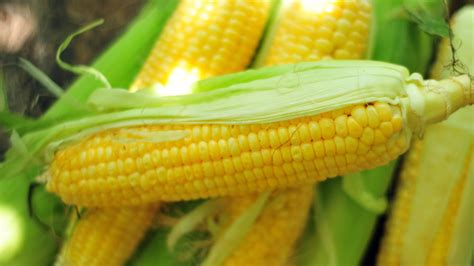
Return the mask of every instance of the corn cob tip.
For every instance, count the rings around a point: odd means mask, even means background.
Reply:
[[[423,132],[424,126],[442,121],[448,118],[450,114],[465,106],[470,105],[474,103],[474,86],[473,82],[467,74],[441,80],[429,80],[423,81],[416,75],[412,75],[411,79],[412,83],[407,86],[407,91],[410,105],[407,116],[410,127],[415,133]]]

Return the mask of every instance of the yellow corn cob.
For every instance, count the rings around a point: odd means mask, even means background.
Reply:
[[[346,59],[361,58],[368,42],[368,25],[370,21],[370,6],[365,0],[321,2],[315,1],[311,2],[298,0],[284,2],[273,33],[268,38],[269,52],[264,60],[265,65],[293,63],[331,58]],[[306,222],[314,191],[310,185],[298,188],[276,191],[274,197],[275,203],[270,204],[260,215],[251,230],[245,237],[240,245],[225,262],[224,265],[286,265],[295,247],[296,242],[303,230]],[[254,195],[230,198],[225,203],[226,208],[222,216],[228,215],[234,222],[258,197]],[[346,25],[352,25],[354,20],[358,27],[351,33],[344,30]]]
[[[354,59],[361,58],[365,52],[367,47],[371,16],[371,6],[367,0],[353,0],[349,1],[343,0],[317,1],[301,0],[293,0],[289,1],[283,1],[281,10],[276,22],[277,24],[272,40],[268,43],[269,47],[268,55],[265,55],[264,64],[269,65],[292,63],[304,61],[315,61],[323,59]]]
[[[203,0],[183,0],[180,4],[163,31],[153,51],[147,60],[139,76],[132,86],[132,90],[148,87],[157,82],[166,87],[185,83],[190,84],[194,81],[213,76],[234,72],[245,69],[250,62],[261,36],[269,12],[270,0],[231,0],[225,1]]]
[[[313,190],[312,186],[305,186],[286,190],[283,192],[277,191],[270,197],[269,201],[249,232],[235,251],[227,259],[223,264],[224,266],[243,265],[255,266],[264,265],[286,265],[288,259],[292,254],[295,242],[302,232],[307,217],[313,194]],[[233,221],[237,219],[239,215],[257,199],[258,195],[253,196],[235,197],[226,200],[226,213],[229,214],[228,220]]]
[[[47,189],[60,195],[66,203],[84,206],[117,206],[136,205],[158,201],[171,201],[228,195],[236,195],[310,183],[331,177],[382,165],[397,157],[407,149],[412,130],[418,132],[424,125],[443,120],[447,115],[465,105],[472,103],[472,88],[469,79],[466,75],[440,81],[429,80],[421,82],[418,75],[413,75],[418,85],[411,81],[404,90],[410,90],[411,97],[402,99],[401,104],[391,104],[380,102],[368,102],[363,105],[350,106],[317,115],[264,124],[146,125],[127,128],[105,130],[85,137],[83,142],[68,145],[56,152],[49,170],[42,177],[48,181]],[[173,131],[180,132],[182,137],[172,140],[156,142],[145,138],[152,133],[165,135]]]
[[[145,234],[144,228],[149,228],[156,211],[156,204],[152,206],[146,206],[123,208],[87,209],[75,226],[74,230],[70,239],[68,239],[63,248],[56,263],[59,266],[63,265],[68,266],[83,265],[92,266],[123,265],[125,262],[134,251],[136,247]]]
[[[474,185],[474,132],[471,123],[474,116],[474,107],[469,107],[459,111],[443,123],[427,128],[424,139],[415,141],[402,170],[393,208],[386,226],[386,230],[378,257],[377,265],[469,265],[474,243],[472,239],[472,224],[474,220],[474,213],[472,209]],[[456,38],[455,43],[461,38],[461,45],[458,55],[467,68],[473,70],[474,64],[472,60],[473,38],[472,34],[474,7],[466,7],[454,17],[453,31]],[[452,55],[448,40],[443,40],[439,48],[437,60],[432,69],[432,75],[437,78],[451,74],[448,67]]]
[[[378,102],[365,105],[359,105],[315,116],[262,125],[173,125],[136,126],[134,131],[123,129],[108,130],[91,136],[82,142],[58,151],[48,173],[50,177],[46,188],[50,191],[60,194],[65,202],[86,206],[133,205],[162,200],[171,201],[248,193],[324,180],[326,178],[382,165],[407,150],[409,138],[408,129],[403,120],[400,107],[385,103]],[[185,130],[190,135],[182,140],[162,143],[144,142],[123,142],[118,140],[137,138],[136,131],[155,132],[168,129]]]

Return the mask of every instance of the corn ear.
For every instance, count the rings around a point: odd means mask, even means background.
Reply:
[[[474,230],[472,226],[474,219],[474,211],[472,210],[474,185],[473,179],[474,173],[474,130],[471,125],[474,114],[474,110],[472,106],[460,110],[447,120],[427,128],[422,140],[416,140],[403,167],[393,209],[386,225],[386,230],[377,259],[378,265],[408,265],[414,263],[420,265],[467,265],[472,262],[474,242]],[[455,57],[459,57],[462,66],[467,70],[474,71],[474,63],[471,52],[474,48],[474,44],[472,32],[474,10],[474,6],[467,6],[454,15],[452,22],[452,27],[454,35],[453,43],[459,42],[460,46]],[[439,47],[437,60],[433,66],[432,73],[435,77],[448,75],[455,70],[449,66],[453,59],[449,42],[445,38]],[[417,252],[412,251],[416,246]]]
[[[72,234],[63,246],[55,265],[60,266],[89,265],[96,265],[100,266],[111,265],[123,265],[130,256],[134,252],[136,247],[145,235],[146,230],[150,226],[158,206],[156,204],[151,206],[142,206],[134,208],[124,208],[116,209],[112,208],[100,209],[87,209],[74,226]]]

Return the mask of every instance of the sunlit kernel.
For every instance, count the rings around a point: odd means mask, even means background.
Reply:
[[[306,11],[312,13],[321,13],[325,12],[326,13],[330,13],[334,11],[334,0],[300,0],[301,4],[305,12]]]
[[[171,73],[165,85],[158,83],[156,83],[153,87],[154,92],[158,95],[163,96],[169,96],[190,94],[192,91],[192,85],[195,81],[199,80],[199,71],[193,68],[191,69],[186,69],[183,67],[176,67]]]
[[[11,259],[18,251],[21,245],[23,238],[23,227],[19,216],[17,212],[12,208],[8,206],[0,206],[0,262],[5,262]]]

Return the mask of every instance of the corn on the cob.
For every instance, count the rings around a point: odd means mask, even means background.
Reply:
[[[132,253],[139,242],[144,236],[145,232],[142,228],[149,228],[156,210],[156,205],[144,207],[144,206],[137,207],[123,208],[88,209],[76,224],[71,238],[67,240],[55,265],[65,265],[69,266],[78,265],[96,265],[100,266],[111,265],[122,265],[125,261]]]
[[[275,27],[264,44],[263,51],[259,56],[264,65],[270,65],[301,62],[306,61],[315,61],[323,59],[354,59],[361,58],[366,51],[371,19],[371,6],[367,0],[344,1],[342,0],[324,1],[292,0],[282,2],[280,11],[275,21]]]
[[[222,265],[230,266],[237,265],[286,265],[288,259],[293,253],[294,243],[301,233],[304,228],[304,224],[312,198],[313,190],[312,186],[305,186],[286,190],[283,192],[277,191],[271,196],[259,217],[255,222],[251,230],[242,241],[238,247],[226,260]],[[233,198],[226,200],[226,208],[225,212],[229,215],[228,220],[232,222],[252,204],[257,199],[257,195]]]
[[[166,87],[174,87],[178,84],[182,86],[184,82],[190,84],[195,81],[209,77],[243,70],[250,62],[263,31],[270,7],[270,0],[237,0],[223,1],[201,0],[197,1],[191,0],[183,0],[178,7],[161,36],[139,75],[144,78],[137,79],[132,86],[132,90],[149,87],[156,82]],[[175,88],[173,94],[180,88]]]
[[[361,58],[368,42],[368,25],[370,21],[370,6],[365,0],[346,2],[342,1],[326,2],[312,2],[296,0],[284,2],[276,22],[265,41],[269,48],[268,54],[262,53],[259,58],[265,56],[264,65],[280,64],[333,58],[344,59]],[[313,194],[313,188],[309,186],[284,190],[278,190],[273,197],[273,203],[267,206],[240,244],[226,260],[222,265],[286,265],[295,247],[296,242],[303,230],[306,223]],[[258,198],[254,195],[226,199],[224,204],[228,206],[221,216],[230,216],[232,222]],[[351,34],[344,27],[354,22],[358,27]]]
[[[44,176],[48,179],[47,189],[60,195],[66,203],[88,206],[105,206],[136,205],[160,200],[171,201],[247,193],[310,183],[334,176],[382,165],[397,157],[407,149],[411,131],[419,131],[423,124],[442,120],[451,112],[472,102],[470,80],[465,76],[441,81],[417,81],[408,83],[408,98],[398,100],[403,105],[374,102],[339,109],[310,117],[304,117],[276,123],[247,125],[164,125],[141,126],[130,129],[107,130],[89,136],[83,142],[71,145],[57,152],[49,170]],[[182,132],[184,138],[160,142],[146,140],[139,142],[148,132],[167,132]],[[339,65],[345,62],[335,61],[330,65]],[[414,102],[425,103],[419,106]],[[340,73],[339,69],[330,70]]]
[[[470,107],[460,111],[444,122],[427,128],[424,138],[415,142],[402,171],[394,205],[386,226],[386,230],[378,257],[378,265],[468,265],[471,261],[474,243],[472,236],[472,224],[474,220],[474,211],[472,210],[474,182],[474,131],[470,124],[474,115],[474,109]],[[460,60],[472,71],[474,67],[474,63],[470,54],[473,48],[472,32],[474,7],[462,9],[454,18],[453,30],[455,37],[455,41],[461,40],[462,45],[459,50]],[[431,73],[435,77],[449,76],[448,64],[451,60],[451,50],[448,40],[443,40],[439,48],[438,57]]]

